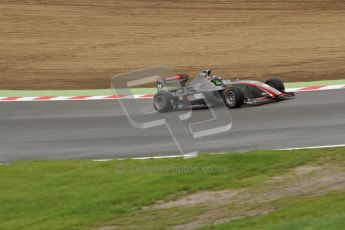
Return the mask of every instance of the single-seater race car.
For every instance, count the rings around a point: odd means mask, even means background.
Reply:
[[[198,108],[203,108],[222,104],[231,109],[240,107],[244,105],[260,105],[293,98],[295,96],[293,92],[286,92],[284,84],[282,80],[274,78],[268,80],[264,83],[258,81],[248,80],[237,80],[233,81],[227,80],[223,80],[219,75],[211,76],[211,70],[202,70],[198,76],[189,82],[188,83],[189,77],[187,74],[178,74],[174,76],[160,77],[157,81],[157,92],[153,99],[153,105],[156,111],[163,113],[175,110],[182,110]]]

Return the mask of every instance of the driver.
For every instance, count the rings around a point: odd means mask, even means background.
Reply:
[[[224,84],[222,79],[219,75],[215,75],[212,77],[211,78],[210,82],[211,82],[217,86],[220,86]]]
[[[212,79],[211,78],[211,70],[202,70],[200,74],[200,76],[201,76],[207,79],[208,80]]]
[[[216,85],[216,86],[220,86],[224,84],[222,78],[218,75],[211,76],[211,70],[204,70],[202,71],[201,71],[200,75],[202,76],[208,81]]]

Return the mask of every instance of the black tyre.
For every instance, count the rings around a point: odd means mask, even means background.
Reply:
[[[156,111],[157,111],[161,113],[168,112],[172,110],[173,110],[172,99],[173,99],[172,95],[166,92],[160,92],[156,94],[153,99],[153,105]]]
[[[283,90],[284,92],[285,88],[283,81],[280,79],[273,78],[275,79],[270,79],[265,82],[268,86],[269,85],[274,88],[282,92]]]
[[[225,105],[229,108],[236,108],[241,107],[244,103],[244,95],[240,89],[236,87],[232,87],[225,90],[224,90],[223,94],[223,98]]]

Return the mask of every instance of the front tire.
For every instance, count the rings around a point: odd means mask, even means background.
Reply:
[[[168,112],[173,110],[172,100],[173,98],[171,94],[164,92],[160,92],[156,94],[153,99],[153,105],[156,111],[162,113]]]
[[[236,87],[232,87],[227,89],[223,92],[223,99],[226,106],[231,109],[233,108],[237,108],[241,107],[244,103],[244,95],[240,89]]]
[[[268,85],[276,89],[281,92],[285,91],[285,89],[284,82],[280,79],[272,78],[274,79],[270,79],[265,82]]]

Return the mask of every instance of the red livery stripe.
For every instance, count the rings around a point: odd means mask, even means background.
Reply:
[[[260,98],[255,98],[260,101],[263,101],[270,100],[266,97],[258,97]]]
[[[178,74],[177,75],[170,77],[166,77],[165,80],[171,80],[178,79],[182,78],[182,76]]]
[[[253,86],[258,88],[272,95],[273,96],[278,96],[276,93],[268,89],[258,85],[249,83],[245,83],[245,84]]]

